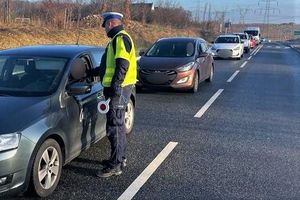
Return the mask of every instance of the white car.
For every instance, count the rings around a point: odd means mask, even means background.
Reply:
[[[241,41],[242,41],[244,48],[244,52],[246,53],[250,52],[250,38],[248,34],[246,33],[234,33],[232,34],[240,36]]]
[[[239,36],[237,35],[220,35],[213,43],[213,44],[211,48],[212,53],[213,51],[214,57],[227,58],[232,58],[241,59],[243,56],[244,50],[244,46]]]

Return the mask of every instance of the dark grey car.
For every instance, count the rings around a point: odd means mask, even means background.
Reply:
[[[83,72],[99,65],[101,56],[104,51],[102,47],[49,45],[50,46],[34,46],[5,50],[0,52],[0,108],[1,112],[0,121],[0,194],[25,192],[29,187],[39,196],[44,197],[49,195],[56,189],[62,170],[62,166],[74,159],[82,151],[105,136],[106,117],[97,111],[97,105],[99,101],[104,100],[103,88],[99,81],[90,77],[77,79],[74,73]],[[134,90],[128,104],[125,121],[127,133],[132,130],[134,115],[135,92]],[[78,66],[78,59],[83,65]]]

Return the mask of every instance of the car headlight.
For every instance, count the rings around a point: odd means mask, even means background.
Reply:
[[[236,51],[240,50],[240,47],[239,46],[235,48],[232,50]]]
[[[183,72],[188,71],[193,67],[194,63],[195,62],[191,62],[178,68],[177,69],[178,71]]]
[[[5,151],[17,148],[19,144],[20,138],[20,134],[16,133],[12,133],[14,134],[4,134],[0,135],[0,152],[3,151]]]

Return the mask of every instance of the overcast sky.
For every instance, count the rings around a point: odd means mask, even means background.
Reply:
[[[245,23],[251,23],[255,22],[262,23],[264,22],[264,17],[266,5],[266,0],[172,0],[175,1],[181,6],[188,10],[192,11],[194,14],[198,12],[201,20],[203,18],[204,8],[206,3],[211,4],[212,17],[216,16],[214,15],[215,11],[227,11],[226,18],[231,20],[234,24],[235,23],[240,21],[240,10],[244,11],[248,9],[247,13],[245,16]],[[270,10],[270,23],[276,23],[295,22],[300,25],[300,0],[271,0],[271,6],[272,10]],[[160,0],[154,0],[155,3]],[[147,2],[153,2],[152,0]],[[208,14],[208,7],[207,12]]]

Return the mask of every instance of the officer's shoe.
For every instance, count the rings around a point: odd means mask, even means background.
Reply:
[[[108,167],[111,166],[110,161],[111,160],[102,160],[101,163],[101,165],[106,166],[104,167]],[[121,169],[124,169],[127,165],[127,160],[128,159],[124,158],[121,164]]]
[[[120,165],[118,166],[111,168],[113,167],[106,167],[104,168],[96,174],[97,176],[103,178],[107,178],[113,176],[117,176],[122,174],[121,166]]]

